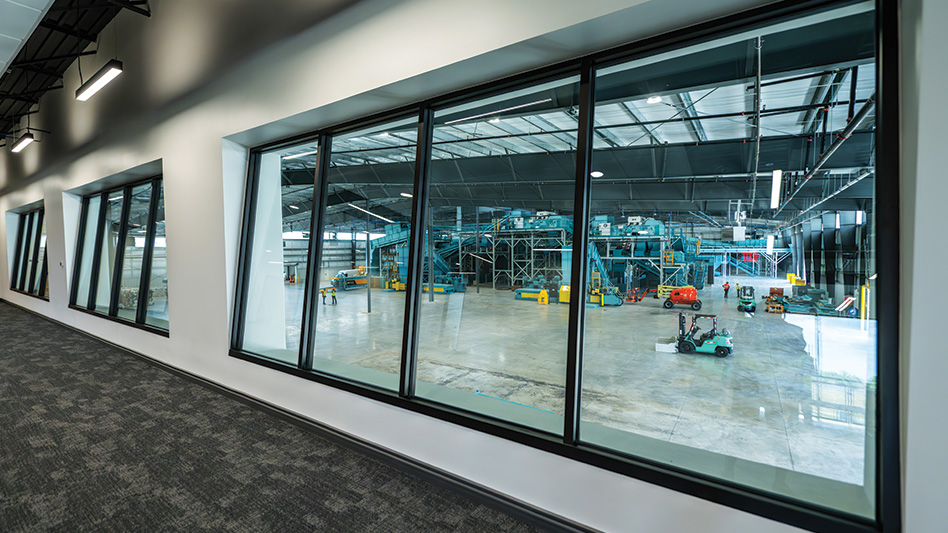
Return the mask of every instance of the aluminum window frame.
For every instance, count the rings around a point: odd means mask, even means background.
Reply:
[[[158,175],[86,194],[82,197],[73,267],[69,304],[68,308],[167,337],[169,330],[145,322],[148,307],[147,298],[142,298],[150,286],[151,268],[153,258],[156,223],[163,182],[162,176]],[[135,317],[133,321],[118,316],[118,302],[121,289],[121,274],[124,262],[125,246],[129,227],[130,201],[133,188],[147,184],[151,185],[145,244]],[[108,210],[108,200],[110,196],[120,192],[123,201],[119,223],[119,242],[122,246],[117,246],[109,290],[108,313],[103,313],[95,310],[101,264],[101,254],[105,239],[105,223]],[[92,253],[92,261],[89,271],[89,290],[86,302],[78,302],[78,288],[80,283],[82,258],[86,253]],[[87,227],[87,222],[90,199],[100,197],[99,210],[96,216],[94,228]],[[96,232],[93,249],[88,251],[84,245],[86,232],[91,230]]]
[[[875,470],[875,518],[868,519],[583,442],[579,436],[582,357],[583,306],[580,298],[571,303],[568,346],[566,414],[563,435],[551,435],[526,426],[415,397],[420,291],[418,283],[423,253],[434,116],[433,110],[571,73],[580,76],[580,120],[578,137],[574,220],[578,217],[573,246],[588,247],[589,206],[591,182],[589,167],[592,155],[592,111],[595,105],[595,69],[675,49],[784,20],[858,3],[850,0],[787,0],[486,83],[250,149],[231,341],[231,356],[414,412],[452,423],[781,522],[812,530],[901,532],[901,477],[899,377],[899,193],[901,149],[899,145],[899,5],[897,0],[875,0],[877,116],[877,172],[889,178],[875,181],[877,250],[887,250],[876,256],[878,312],[878,367]],[[322,142],[349,129],[410,114],[418,114],[418,132],[402,358],[397,392],[313,370],[304,357],[315,330],[315,314],[305,310],[299,364],[286,364],[240,349],[246,299],[246,276],[249,271],[257,165],[261,152],[319,138],[320,162],[315,172],[314,201],[324,195],[331,147]],[[310,231],[310,268],[318,268],[322,231]],[[572,279],[584,281],[587,275],[584,261],[573,261]],[[311,229],[322,228],[321,215],[314,210]],[[308,282],[303,302],[316,302]]]
[[[42,230],[45,219],[45,206],[18,213],[17,221],[17,233],[13,264],[10,273],[10,290],[48,302],[49,298],[44,296],[48,279],[48,251],[44,247],[43,254],[43,269],[38,271],[39,249],[44,234]],[[36,232],[33,231],[33,219],[36,219]],[[32,252],[31,257],[27,257],[27,253],[31,251],[32,244]],[[36,292],[31,292],[35,286]]]

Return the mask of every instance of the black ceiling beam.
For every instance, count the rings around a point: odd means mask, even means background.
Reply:
[[[93,55],[97,53],[94,49],[90,51],[84,51],[77,54],[69,54],[59,55],[16,61],[11,63],[10,67],[21,67],[69,59],[74,59],[78,56],[84,56]]]
[[[122,0],[105,0],[109,3],[115,6],[126,9],[147,17],[151,17],[150,11],[146,10],[131,2]]]
[[[96,40],[96,35],[87,32],[79,29],[66,26],[44,19],[39,24],[38,26],[73,37],[92,42]]]
[[[63,78],[63,73],[39,67],[33,66],[12,66],[11,64],[11,68],[17,68],[17,69],[35,73],[59,79]]]

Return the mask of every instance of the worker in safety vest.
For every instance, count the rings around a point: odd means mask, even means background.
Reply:
[[[333,287],[331,292],[332,302],[333,305],[337,304],[336,291],[335,287]]]
[[[326,293],[326,289],[320,289],[320,291],[319,291],[322,297],[322,301],[323,305],[326,305],[326,298],[327,294]]]
[[[728,298],[728,292],[730,288],[729,282],[728,284],[726,281],[723,285],[724,294],[724,298]]]

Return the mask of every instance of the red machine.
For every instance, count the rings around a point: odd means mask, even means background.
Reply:
[[[681,287],[673,290],[663,304],[664,308],[669,309],[673,308],[675,304],[687,305],[696,311],[700,310],[702,306],[701,302],[697,297],[697,290],[693,287]]]
[[[630,302],[633,303],[638,302],[645,298],[648,294],[657,292],[657,289],[649,289],[645,288],[637,289],[633,288],[628,291],[626,299],[626,302]],[[654,298],[658,298],[657,294]]]

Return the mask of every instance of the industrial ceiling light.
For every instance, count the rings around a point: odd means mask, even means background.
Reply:
[[[394,224],[395,222],[389,219],[376,214],[355,205],[351,203],[346,204],[353,208],[366,213],[372,216],[374,216],[387,222]]]
[[[474,119],[505,112],[524,108],[552,101],[551,97],[545,99],[509,107],[498,110],[453,120],[443,123],[446,125]]]
[[[30,144],[36,140],[32,133],[28,132],[23,134],[20,138],[16,140],[12,146],[12,152],[17,153],[21,151]]]
[[[298,206],[294,205],[289,205],[288,207],[292,209],[297,209],[295,210],[301,209]]]
[[[310,151],[291,155],[287,156],[283,156],[282,159],[287,160],[294,159],[306,156],[318,154],[318,150],[313,150],[315,151]]]
[[[875,273],[868,278],[870,280],[875,280],[877,277],[877,273]]]
[[[491,119],[487,122],[492,123],[498,123],[500,122],[500,118],[498,117],[496,117]]]
[[[403,192],[402,193],[401,191],[400,196],[408,198],[413,198],[413,195],[409,193]]]
[[[121,62],[116,59],[112,59],[107,63],[94,75],[77,89],[76,94],[76,99],[80,101],[86,101],[119,75],[123,72],[123,66]]]
[[[603,172],[599,171],[592,171],[590,174],[591,177],[595,178],[599,178],[603,176],[604,174]]]
[[[648,104],[652,104],[661,103],[662,101],[662,97],[657,95],[648,98],[647,101]]]
[[[780,198],[780,191],[782,176],[782,170],[773,170],[773,176],[770,207],[771,209],[775,209],[778,207]]]

